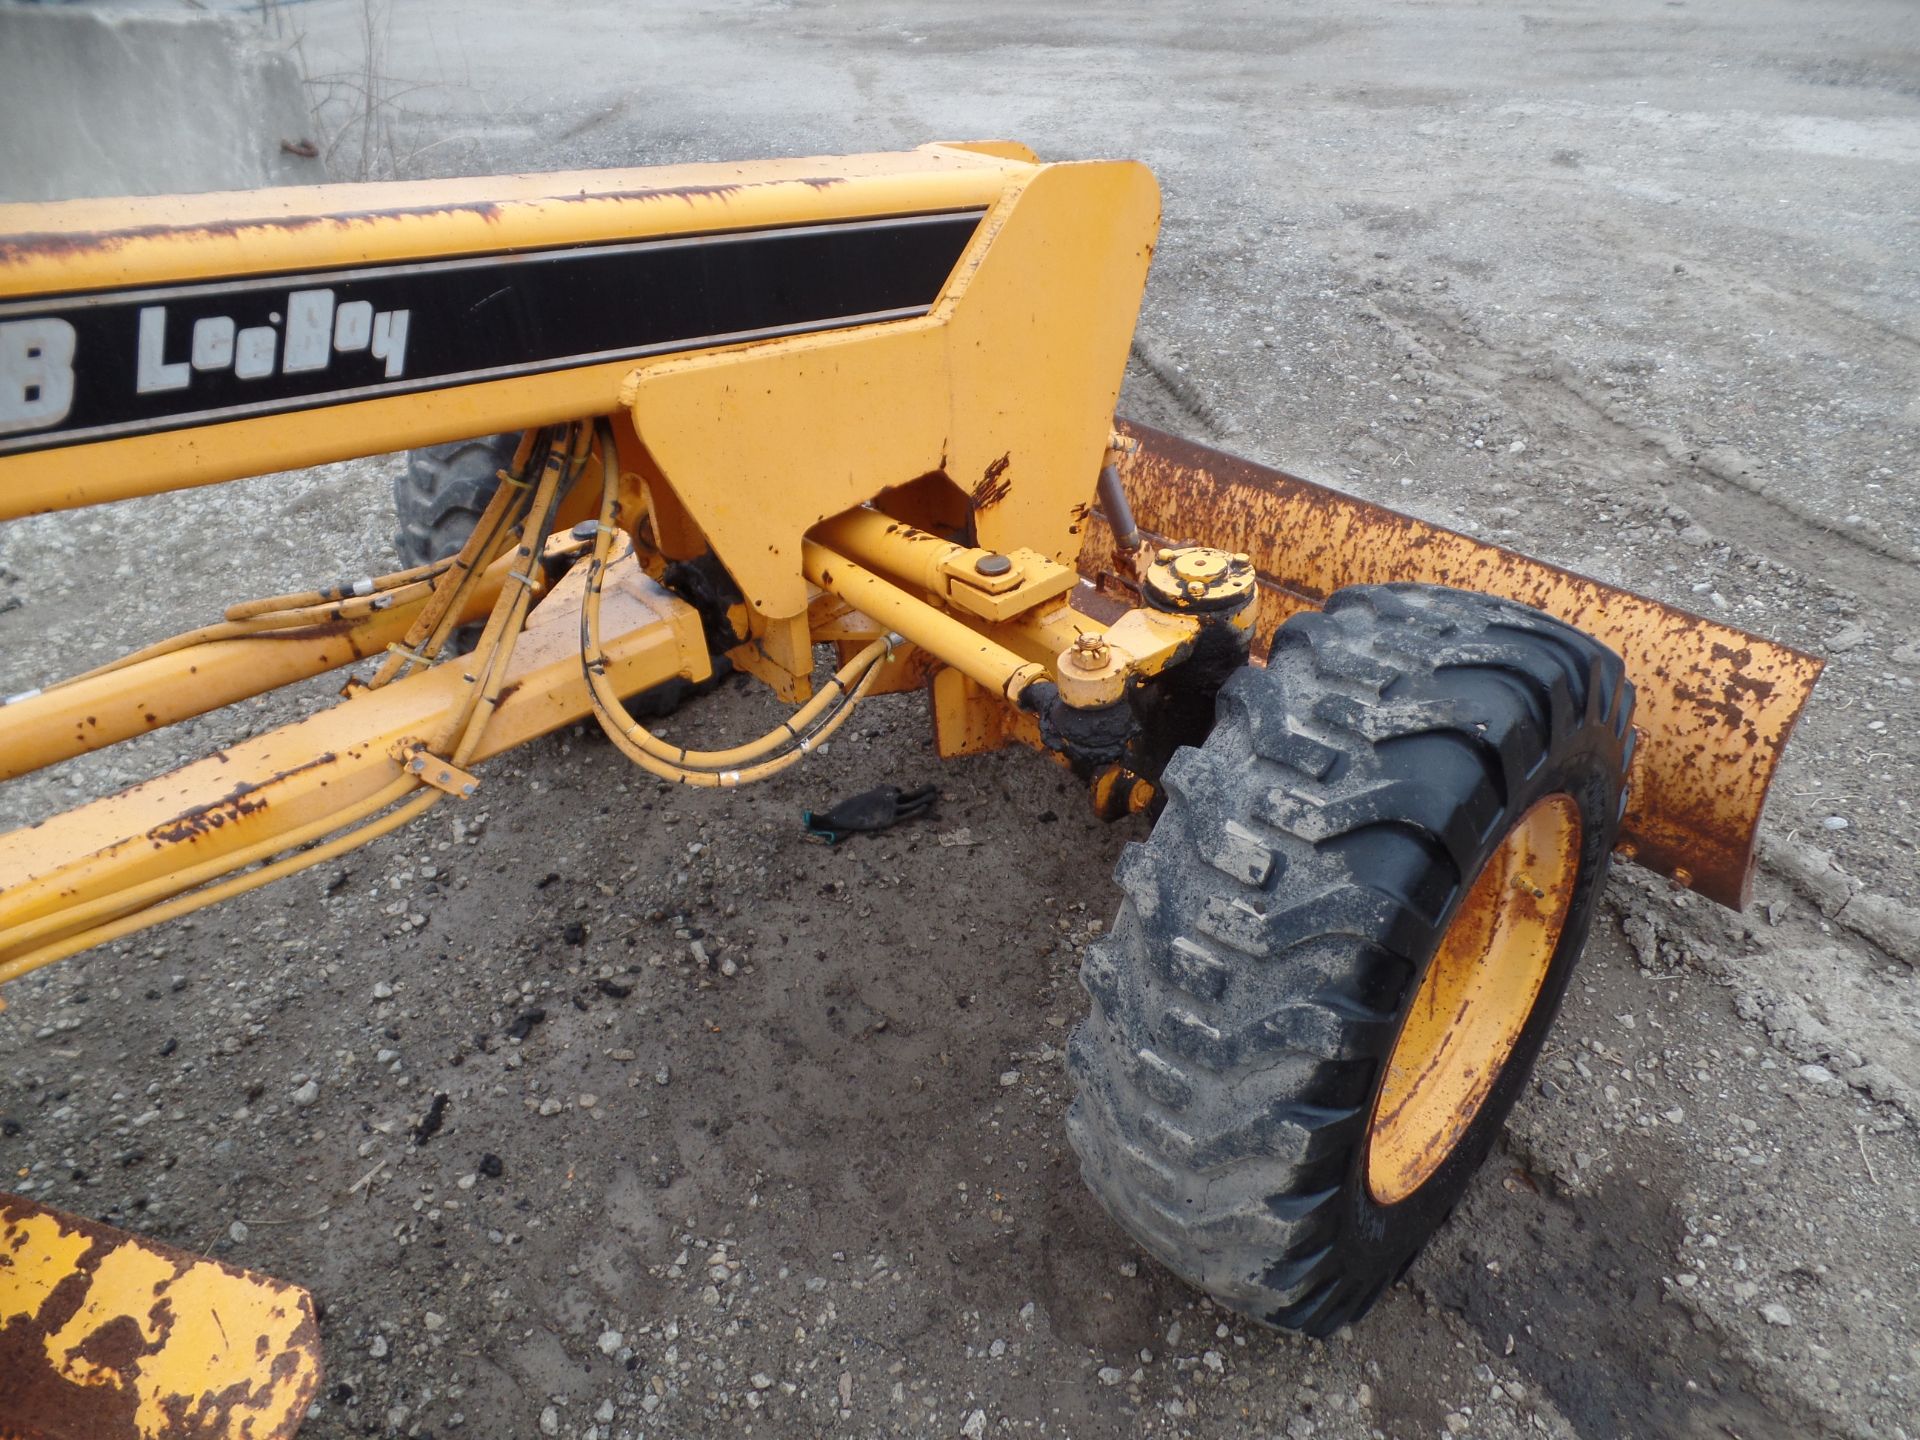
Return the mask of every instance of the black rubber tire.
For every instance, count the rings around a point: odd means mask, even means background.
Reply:
[[[403,569],[442,559],[457,552],[471,533],[498,485],[498,471],[510,465],[521,436],[517,432],[426,447],[409,452],[405,470],[393,481],[397,526],[393,543]]]
[[[1350,588],[1280,628],[1266,669],[1244,668],[1222,688],[1215,727],[1202,747],[1177,751],[1163,778],[1168,803],[1146,843],[1128,846],[1116,872],[1125,896],[1113,931],[1087,955],[1081,977],[1094,1002],[1068,1053],[1079,1090],[1066,1122],[1087,1183],[1110,1214],[1160,1262],[1228,1307],[1268,1324],[1324,1335],[1357,1318],[1404,1272],[1459,1199],[1522,1091],[1591,926],[1624,806],[1633,697],[1620,659],[1588,636],[1532,609],[1475,593],[1412,585]],[[1369,1117],[1401,1024],[1460,899],[1508,831],[1537,799],[1565,791],[1582,818],[1578,871],[1560,941],[1521,1035],[1473,1121],[1430,1178],[1396,1204],[1376,1204],[1367,1184]]]

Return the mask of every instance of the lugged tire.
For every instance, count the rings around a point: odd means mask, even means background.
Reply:
[[[498,470],[510,466],[520,438],[518,432],[430,446],[409,452],[405,470],[393,481],[397,526],[394,543],[402,569],[437,561],[458,551],[473,530],[497,486]]]
[[[1147,841],[1127,847],[1116,873],[1125,896],[1112,932],[1089,952],[1081,976],[1093,1004],[1069,1047],[1078,1093],[1066,1121],[1085,1179],[1106,1210],[1159,1261],[1227,1306],[1266,1323],[1324,1335],[1360,1316],[1409,1265],[1458,1200],[1525,1085],[1593,919],[1624,806],[1633,696],[1620,659],[1585,634],[1523,605],[1425,585],[1348,588],[1279,629],[1268,666],[1238,671],[1221,691],[1215,727],[1202,747],[1177,751],[1163,778],[1168,804]],[[1367,1181],[1370,1126],[1387,1063],[1422,977],[1473,878],[1536,799],[1566,793],[1581,819],[1571,903],[1537,997],[1487,1097],[1429,1178],[1396,1203],[1377,1204]]]

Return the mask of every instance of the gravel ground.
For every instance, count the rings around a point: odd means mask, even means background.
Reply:
[[[1013,134],[1051,155],[1137,154],[1159,172],[1168,213],[1123,408],[1130,414],[1832,656],[1774,790],[1754,907],[1736,916],[1622,866],[1547,1057],[1495,1156],[1430,1251],[1361,1326],[1320,1344],[1225,1317],[1135,1252],[1081,1189],[1060,1129],[1079,958],[1115,906],[1108,871],[1136,827],[1100,827],[1047,764],[1022,752],[939,766],[917,700],[878,699],[815,762],[746,793],[667,795],[594,739],[564,733],[487,767],[484,797],[330,866],[15,984],[0,1022],[0,1159],[22,1193],[303,1282],[322,1300],[329,1381],[306,1435],[685,1436],[1871,1436],[1920,1436],[1920,897],[1917,892],[1920,347],[1920,22],[1909,3],[1331,4],[1188,7],[744,3],[560,6],[415,0],[373,27],[391,89],[379,146],[342,139],[334,163],[432,174],[895,147],[947,135]],[[12,525],[0,532],[0,694],[202,620],[228,600],[361,571],[385,557],[392,461],[377,460]],[[280,720],[331,687],[312,685],[4,787],[0,823],[19,824]],[[798,811],[879,780],[943,787],[936,818],[832,851],[799,840]],[[274,16],[316,77],[361,65],[359,0],[314,0]],[[701,700],[672,723],[687,738],[758,733],[777,707],[740,685]]]

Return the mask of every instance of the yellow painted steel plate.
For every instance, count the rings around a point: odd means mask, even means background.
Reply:
[[[1763,801],[1784,748],[1824,662],[1784,645],[1145,426],[1122,422],[1121,430],[1139,443],[1118,467],[1142,534],[1152,542],[1191,541],[1250,555],[1259,573],[1257,648],[1288,615],[1316,606],[1347,585],[1419,582],[1499,595],[1536,607],[1583,630],[1619,653],[1638,692],[1634,724],[1639,735],[1622,832],[1622,854],[1730,908],[1742,908],[1747,898]],[[1109,526],[1090,525],[1078,565],[1084,577],[1108,589],[1117,585]]]
[[[319,1389],[321,1370],[317,1327],[310,1295],[298,1287],[35,1204],[18,1196],[0,1194],[0,1440],[283,1440],[294,1435]]]

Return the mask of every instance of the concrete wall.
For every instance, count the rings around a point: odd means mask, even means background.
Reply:
[[[119,13],[0,4],[0,201],[238,189],[323,181],[322,162],[291,152],[314,141],[305,88],[291,59],[264,46],[245,23],[212,15]]]

